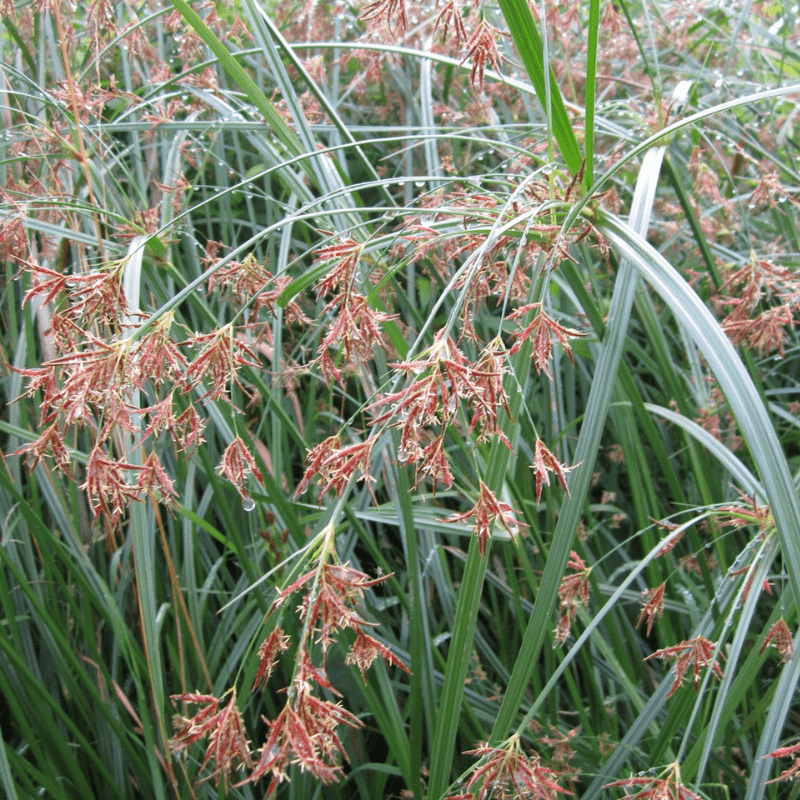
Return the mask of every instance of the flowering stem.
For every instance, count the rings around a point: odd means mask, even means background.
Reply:
[[[472,647],[491,541],[489,539],[486,554],[482,556],[480,543],[474,535],[471,540],[457,605],[453,634],[437,716],[437,722],[432,751],[428,796],[432,800],[438,800],[447,788],[466,678]],[[488,468],[484,484],[497,496],[501,493],[511,456],[508,447],[496,438],[486,461]],[[517,355],[512,371],[520,385],[524,384],[531,371],[530,342],[525,342]],[[523,392],[512,391],[509,396],[510,418],[505,421],[505,429],[511,427],[509,438],[513,448],[520,431],[510,420],[516,419],[522,404]],[[530,290],[530,295],[539,299],[547,277],[539,273]]]
[[[558,591],[589,490],[591,478],[628,331],[629,320],[638,280],[634,267],[627,260],[622,262],[615,285],[602,350],[587,403],[587,408],[573,460],[582,465],[570,475],[570,495],[562,505],[537,597],[514,669],[491,735],[491,741],[496,742],[504,738],[512,727],[533,668],[537,663],[544,638],[558,600]],[[643,167],[638,180],[633,205],[637,215],[636,225],[647,230],[652,200],[649,190],[658,175],[663,148],[654,150],[647,169]]]

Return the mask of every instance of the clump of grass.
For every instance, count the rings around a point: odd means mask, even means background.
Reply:
[[[712,3],[558,5],[528,2],[415,4],[401,0],[265,8],[255,2],[200,4],[4,4],[3,11],[0,254],[5,272],[3,416],[0,686],[6,699],[0,777],[6,796],[105,797],[406,796],[433,800],[502,797],[777,797],[796,776],[795,658],[800,565],[796,471],[797,109],[791,11],[753,3],[743,12]]]

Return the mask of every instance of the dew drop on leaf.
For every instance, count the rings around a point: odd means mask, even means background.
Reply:
[[[250,512],[255,509],[256,505],[255,501],[251,497],[247,497],[243,499],[242,506],[245,512]]]

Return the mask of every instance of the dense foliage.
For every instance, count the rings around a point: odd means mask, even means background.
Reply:
[[[590,0],[584,4],[498,0],[322,2],[0,0],[0,252],[3,323],[0,622],[0,788],[15,798],[412,797],[416,800],[582,797],[752,800],[796,796],[800,765],[797,636],[800,566],[798,301],[800,297],[800,88],[796,5],[715,0]]]

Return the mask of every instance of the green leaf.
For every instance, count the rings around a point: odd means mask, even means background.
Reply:
[[[583,162],[583,157],[561,94],[549,63],[545,65],[543,42],[531,10],[528,0],[499,0],[499,4],[520,55],[540,101],[547,114],[549,108],[554,135],[566,163],[573,176],[580,172]]]
[[[600,230],[614,247],[619,250],[646,279],[676,315],[702,354],[724,393],[758,469],[775,521],[795,603],[800,599],[800,503],[780,442],[758,391],[728,337],[702,301],[671,264],[627,224],[608,214],[600,225]]]
[[[574,458],[579,466],[571,473],[569,482],[570,494],[562,503],[536,600],[490,740],[495,743],[502,741],[515,726],[515,719],[540,653],[546,633],[553,628],[553,615],[558,599],[558,591],[589,492],[591,479],[615,384],[620,360],[628,333],[630,315],[639,279],[632,267],[623,260],[617,276],[599,362],[595,372]],[[657,147],[647,152],[638,179],[631,212],[632,224],[638,229],[647,230],[664,148]]]

